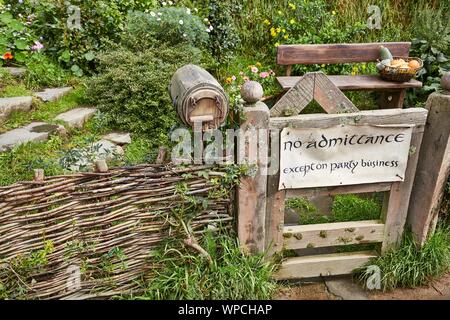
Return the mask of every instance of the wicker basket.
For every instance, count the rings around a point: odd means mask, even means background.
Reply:
[[[414,69],[408,68],[409,69],[395,68],[390,66],[386,66],[383,70],[379,71],[381,78],[388,81],[401,82],[407,82],[416,76],[419,71],[423,66],[423,62],[421,59],[413,57],[394,57],[394,59],[402,59],[408,62],[412,60],[415,60],[419,62],[420,66]]]

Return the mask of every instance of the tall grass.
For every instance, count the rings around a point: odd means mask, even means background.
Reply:
[[[415,243],[411,234],[407,232],[401,245],[398,249],[392,250],[370,262],[369,265],[374,265],[379,267],[381,271],[381,286],[384,291],[391,290],[398,287],[406,287],[411,288],[427,284],[432,280],[445,274],[450,269],[450,231],[448,227],[439,226],[436,231],[426,242],[422,248],[417,248]],[[356,278],[364,284],[371,274],[364,267],[356,272]]]
[[[276,287],[270,278],[273,270],[273,265],[264,261],[262,255],[247,255],[242,252],[236,239],[232,236],[207,233],[201,244],[211,258],[210,260],[189,250],[181,245],[172,245],[166,248],[157,259],[162,266],[156,269],[149,282],[143,295],[133,298],[145,300],[171,300],[175,299],[190,300],[219,299],[233,300],[240,299],[250,300],[257,299],[270,299]]]

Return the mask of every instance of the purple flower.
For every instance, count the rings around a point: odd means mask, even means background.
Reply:
[[[33,46],[31,48],[32,51],[37,51],[35,52],[39,51],[45,47],[38,41],[35,41]]]

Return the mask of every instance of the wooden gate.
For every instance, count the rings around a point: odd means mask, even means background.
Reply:
[[[410,149],[406,172],[403,181],[314,188],[279,190],[280,169],[277,174],[267,176],[267,199],[265,217],[265,249],[272,255],[286,249],[300,249],[339,246],[354,244],[379,243],[381,253],[398,244],[402,236],[407,215],[409,201],[427,114],[427,110],[421,108],[403,109],[389,109],[365,111],[359,111],[331,81],[323,73],[313,73],[305,75],[270,111],[269,129],[273,131],[289,128],[308,129],[326,128],[344,124],[357,126],[370,125],[413,126]],[[385,192],[381,219],[377,220],[306,225],[292,225],[288,226],[284,225],[285,200],[289,198],[310,196],[366,193]],[[372,258],[377,256],[380,252],[356,252],[294,257],[285,259],[276,275],[276,279],[286,279],[347,274],[366,263]],[[313,100],[317,101],[328,114],[298,115]],[[279,156],[279,149],[275,149],[271,152]]]

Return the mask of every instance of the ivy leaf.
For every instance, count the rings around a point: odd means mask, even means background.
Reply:
[[[83,74],[83,72],[81,68],[77,65],[73,65],[71,68],[71,70],[76,76],[81,77]]]
[[[14,21],[12,14],[8,12],[3,12],[5,13],[0,14],[0,20],[3,24],[7,24],[11,22],[13,19]]]
[[[28,45],[26,40],[20,39],[16,39],[14,43],[15,47],[19,50],[26,50],[28,49]]]
[[[209,173],[207,171],[201,170],[203,171],[200,171],[197,173],[199,177],[204,177],[202,178],[208,179],[209,177]]]
[[[95,59],[95,54],[91,51],[87,53],[84,56],[84,57],[87,61],[91,61]]]
[[[26,27],[19,21],[15,20],[11,20],[8,24],[8,28],[12,30],[13,31],[21,31]]]
[[[62,61],[67,63],[70,62],[70,58],[71,56],[69,50],[65,50],[61,55],[61,56],[58,58]]]
[[[15,60],[19,62],[24,62],[26,59],[26,54],[22,52],[16,52],[14,56]]]

